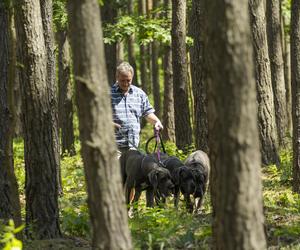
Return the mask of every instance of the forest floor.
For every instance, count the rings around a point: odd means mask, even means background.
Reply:
[[[212,240],[210,195],[208,194],[205,199],[202,213],[198,215],[192,215],[187,213],[182,202],[178,210],[173,209],[172,198],[169,201],[166,208],[146,208],[144,198],[139,203],[138,212],[133,219],[129,219],[129,224],[135,249],[210,249]],[[300,249],[300,200],[299,195],[291,192],[291,152],[287,150],[281,153],[281,158],[282,164],[280,168],[273,166],[262,167],[263,193],[265,220],[265,226],[267,235],[268,249]],[[90,227],[86,196],[83,166],[79,153],[72,157],[65,156],[61,162],[62,176],[62,183],[64,190],[64,194],[59,198],[61,227],[64,238],[62,239],[39,241],[23,241],[24,249],[82,249],[90,249]],[[24,174],[23,143],[17,140],[14,145],[15,154],[16,174],[18,179],[21,197],[24,197]],[[179,157],[184,158],[184,154],[175,150],[174,145],[166,145],[167,151],[171,154],[177,154]],[[24,198],[22,199],[22,212],[24,217]],[[79,152],[79,144],[76,145],[77,152]]]

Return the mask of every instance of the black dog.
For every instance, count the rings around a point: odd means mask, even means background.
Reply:
[[[200,150],[198,150],[193,153],[189,155],[185,162],[184,162],[187,167],[190,168],[195,179],[196,185],[196,189],[194,194],[195,202],[195,212],[199,212],[203,201],[203,198],[206,192],[208,184],[210,169],[210,164],[209,159],[206,153]]]
[[[134,150],[129,150],[121,156],[120,160],[121,162],[121,172],[125,189],[125,195],[127,204],[132,204],[132,202],[137,202],[143,190],[146,190],[146,203],[147,207],[154,207],[154,193],[158,192],[162,197],[166,197],[170,195],[174,189],[174,185],[171,180],[170,172],[166,169],[160,166],[158,162],[152,157],[148,155],[145,155],[138,151]]]
[[[166,168],[170,171],[172,178],[172,180],[175,186],[174,191],[174,205],[177,209],[179,200],[180,192],[184,195],[184,199],[186,204],[186,208],[192,213],[193,205],[190,198],[190,194],[194,194],[195,190],[195,180],[190,168],[186,167],[180,160],[180,159],[174,156],[169,156],[166,154],[161,154],[160,157],[161,162],[164,166]],[[155,154],[152,154],[153,157],[158,158],[158,155],[154,153]],[[164,198],[161,202],[165,202]],[[158,197],[159,199],[160,201],[160,197]]]
[[[193,207],[193,206],[190,199],[190,195],[195,193],[195,180],[191,170],[181,162],[178,158],[174,156],[171,156],[166,159],[162,161],[163,165],[170,171],[172,178],[173,183],[175,184],[174,193],[174,204],[177,209],[178,205],[180,192],[184,195],[184,199],[186,203],[186,208],[190,211],[192,211]]]

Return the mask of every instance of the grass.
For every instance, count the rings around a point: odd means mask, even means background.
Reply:
[[[138,211],[133,219],[129,219],[129,224],[135,249],[209,249],[212,243],[211,214],[210,198],[208,194],[204,202],[203,211],[201,215],[193,215],[186,213],[183,202],[180,202],[181,205],[178,210],[174,210],[171,198],[167,205],[167,209],[157,208],[146,208],[144,196],[139,203]],[[268,249],[300,249],[300,199],[299,195],[292,192],[291,187],[291,163],[292,157],[290,151],[287,150],[281,153],[282,166],[278,169],[275,165],[262,168],[263,191],[265,220],[268,244]],[[83,241],[86,248],[79,249],[89,249],[86,242],[90,241],[91,229],[86,201],[87,197],[85,187],[83,164],[79,153],[76,156],[70,157],[66,156],[61,160],[62,182],[64,190],[64,194],[59,199],[61,226],[62,231],[68,242],[65,247],[59,249],[71,249],[70,242]],[[25,204],[24,191],[24,176],[23,143],[20,139],[14,142],[15,169],[19,184],[23,217]],[[182,151],[177,151],[175,145],[166,142],[167,153],[175,154],[182,159],[186,156]],[[141,140],[142,147],[144,147],[147,138],[153,136],[150,128],[148,127]],[[26,249],[37,249],[30,243],[24,243]],[[77,152],[79,151],[79,145],[77,142],[76,146]],[[58,244],[63,245],[62,241]]]

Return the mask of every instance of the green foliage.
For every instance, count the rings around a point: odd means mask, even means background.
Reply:
[[[135,249],[157,249],[161,248],[168,249],[210,249],[212,244],[211,239],[212,232],[211,225],[211,209],[209,193],[205,198],[202,215],[193,215],[186,213],[183,201],[180,201],[178,210],[173,209],[173,199],[169,197],[166,208],[146,208],[144,195],[140,200],[138,210],[133,219],[129,219],[129,224]],[[277,249],[300,249],[300,234],[299,230],[300,226],[300,196],[291,190],[292,166],[292,154],[291,150],[286,150],[280,153],[281,161],[281,165],[278,169],[275,164],[262,168],[264,211],[265,216],[268,245]],[[76,131],[76,149],[77,155],[71,157],[66,156],[61,160],[62,180],[64,194],[59,199],[61,228],[64,235],[81,237],[90,240],[91,227],[88,213],[86,187],[84,175],[83,165],[80,154],[80,145],[78,139],[78,131]],[[24,212],[24,160],[23,141],[19,139],[14,141],[14,155],[15,169],[20,188],[22,208]],[[186,158],[187,153],[177,150],[175,144],[168,142],[164,142],[167,152],[171,155],[176,155],[182,160]],[[143,148],[148,138],[154,135],[152,126],[148,123],[141,136],[141,147]],[[12,234],[5,234],[5,239],[12,239],[4,241],[4,232],[2,229],[0,238],[2,243],[14,242]],[[15,234],[14,227],[11,226],[7,231]],[[75,124],[79,123],[76,117]],[[195,150],[192,146],[190,150]]]
[[[132,235],[135,249],[184,249],[188,248],[195,249],[199,242],[206,239],[206,243],[211,236],[211,228],[207,219],[202,216],[196,217],[188,213],[184,210],[175,210],[172,206],[174,205],[169,204],[169,208],[165,209],[157,208],[144,208],[138,212],[134,218],[129,220]],[[209,248],[207,244],[203,243],[203,248]]]
[[[83,164],[81,158],[79,154],[72,157],[65,156],[61,161],[62,179],[63,190],[64,194],[59,200],[60,204],[61,222],[61,228],[64,233],[68,235],[77,236],[89,237],[90,233],[89,215],[88,214],[86,188],[84,176]]]
[[[285,249],[299,249],[293,247],[296,246],[300,247],[299,242],[296,243],[300,236],[300,195],[291,191],[291,184],[292,154],[291,150],[286,150],[280,153],[281,165],[278,169],[274,164],[263,168],[263,175],[264,193],[263,191],[264,208],[266,220],[269,245],[272,245],[280,247],[285,247]]]
[[[15,139],[13,144],[14,158],[15,174],[17,177],[17,179],[19,187],[19,193],[20,195],[24,195],[25,179],[25,170],[24,151],[24,141],[20,138],[16,139]]]
[[[104,24],[104,42],[110,44],[125,39],[134,34],[139,44],[147,44],[154,41],[158,41],[164,44],[171,44],[171,27],[170,20],[163,18],[151,18],[144,16],[133,16],[123,15],[117,19],[116,24],[109,24],[111,23]],[[194,40],[190,37],[186,37],[186,42],[188,46],[192,46]],[[157,12],[159,13],[162,11],[158,8]]]
[[[25,225],[19,226],[21,227],[15,228],[15,226],[13,220],[9,220],[8,225],[2,224],[0,221],[0,248],[1,246],[3,250],[21,250],[22,248],[22,242],[15,237],[15,235],[23,230],[24,226]]]
[[[284,28],[285,34],[286,35],[288,36],[290,33],[290,28],[291,12],[291,0],[282,0],[281,3],[281,7],[282,15],[284,16],[285,24]]]
[[[65,0],[54,0],[53,3],[53,20],[55,27],[56,30],[65,30],[67,26],[68,19],[68,15],[66,9],[66,5],[67,1]]]

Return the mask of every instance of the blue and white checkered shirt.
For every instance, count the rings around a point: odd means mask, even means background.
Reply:
[[[139,88],[133,85],[131,85],[127,95],[125,96],[121,91],[117,83],[115,83],[111,88],[111,96],[113,117],[113,121],[121,126],[121,128],[116,130],[115,133],[116,141],[118,148],[130,148],[134,146],[138,147],[139,143],[140,125],[140,118],[146,116],[155,111],[151,105],[145,92]]]

